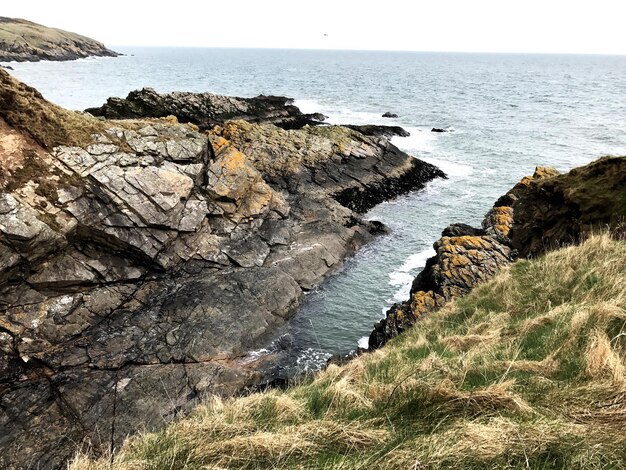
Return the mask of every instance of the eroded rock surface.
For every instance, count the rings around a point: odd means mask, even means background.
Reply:
[[[49,122],[72,120],[72,125],[93,124],[92,118],[74,113],[63,114],[26,86],[7,101],[5,91],[16,85],[9,79],[0,83],[0,100],[13,103],[10,112],[0,108],[0,425],[1,466],[52,468],[62,466],[80,443],[89,443],[96,452],[116,447],[127,434],[160,426],[207,394],[231,394],[268,379],[264,371],[265,358],[250,358],[247,353],[267,343],[295,311],[304,293],[341,267],[344,259],[381,231],[380,224],[364,221],[339,195],[350,190],[357,209],[417,187],[442,174],[437,168],[406,155],[385,140],[336,126],[284,130],[271,124],[231,120],[203,135],[192,126],[162,120],[102,122],[82,146],[70,139],[71,145],[41,146],[47,135],[26,119],[32,107],[44,110]],[[63,134],[54,134],[56,144]]]

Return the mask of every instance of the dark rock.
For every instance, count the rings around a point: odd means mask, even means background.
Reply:
[[[422,189],[428,181],[437,178],[448,178],[439,168],[420,160],[416,159],[409,162],[409,168],[397,178],[388,180],[383,184],[372,185],[367,187],[361,186],[355,186],[344,189],[332,196],[343,205],[358,213],[364,213],[381,202],[392,199],[396,197],[418,189]]]
[[[443,133],[448,132],[448,130],[441,128],[433,128],[432,127],[431,132],[439,133]]]
[[[90,114],[111,119],[131,119],[175,116],[180,122],[198,125],[202,129],[208,129],[217,124],[223,124],[226,120],[241,119],[256,123],[264,122],[273,124],[284,129],[299,129],[307,125],[319,125],[326,117],[320,113],[304,114],[293,104],[293,100],[285,97],[261,95],[253,98],[241,98],[205,93],[178,92],[161,94],[150,88],[130,92],[126,98],[109,98],[103,106],[85,110]]]
[[[369,136],[382,137],[389,139],[395,136],[406,137],[410,136],[410,133],[401,127],[399,126],[370,125],[345,125],[344,127],[350,128],[357,131]]]
[[[455,237],[468,235],[471,236],[481,236],[486,234],[483,229],[478,229],[466,224],[460,223],[455,223],[447,227],[442,233],[442,237]]]
[[[6,65],[8,66],[2,65],[0,65],[0,68],[3,68],[7,70],[14,70],[13,67]]]
[[[622,235],[626,230],[626,157],[605,157],[585,166],[573,169],[568,174],[559,175],[554,169],[538,167],[533,177],[522,181],[521,187],[514,188],[515,198],[512,203],[515,220],[510,232],[511,243],[521,257],[532,257],[540,255],[546,251],[582,241],[596,230],[608,230]]]
[[[398,118],[398,115],[394,113],[390,112],[386,112],[381,116],[384,118]]]

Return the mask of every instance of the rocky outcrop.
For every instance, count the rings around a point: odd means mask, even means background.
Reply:
[[[109,98],[103,106],[85,110],[90,114],[111,119],[127,119],[174,116],[181,122],[194,124],[205,130],[217,124],[223,124],[226,120],[241,119],[256,123],[260,122],[273,124],[285,129],[298,129],[306,125],[319,125],[326,117],[320,114],[304,114],[294,105],[292,99],[278,96],[259,96],[252,98],[243,98],[231,97],[209,93],[197,93],[179,92],[160,94],[150,88],[130,92],[126,98]]]
[[[10,61],[29,62],[44,60],[62,61],[73,60],[92,56],[109,57],[115,57],[119,54],[107,48],[101,43],[87,37],[58,29],[46,27],[23,19],[0,17],[0,61],[6,62]]]
[[[594,230],[608,230],[621,234],[625,233],[626,223],[626,157],[617,158],[607,157],[582,167],[573,169],[568,174],[558,175],[544,169],[544,178],[531,180],[525,179],[514,189],[498,201],[496,205],[511,205],[515,214],[515,221],[510,233],[511,244],[522,257],[536,256],[548,250],[579,242]]]
[[[368,136],[383,137],[390,139],[395,136],[404,137],[410,136],[410,133],[403,128],[399,126],[371,125],[346,125],[346,127],[356,130]]]
[[[376,326],[369,339],[369,349],[376,349],[414,324],[419,318],[441,308],[446,302],[465,294],[478,284],[487,280],[518,257],[538,256],[548,250],[578,242],[594,230],[609,230],[621,237],[625,233],[626,209],[626,157],[616,158],[608,157],[561,175],[555,169],[538,167],[532,177],[526,177],[498,201],[485,217],[480,229],[461,224],[454,224],[444,230],[442,238],[434,244],[436,255],[428,260],[424,269],[413,282],[410,300],[393,306]]]
[[[390,112],[386,112],[381,116],[384,118],[398,118],[398,115],[395,113]]]
[[[295,131],[244,120],[228,121],[204,134],[171,118],[109,122],[56,107],[0,70],[0,101],[12,104],[0,109],[0,390],[0,467],[60,467],[80,443],[89,443],[96,453],[116,447],[129,432],[157,427],[193,405],[203,394],[231,394],[267,380],[265,359],[248,356],[248,352],[267,344],[295,311],[304,293],[342,266],[342,262],[381,230],[380,224],[364,221],[338,195],[351,190],[361,209],[372,205],[374,191],[384,191],[385,198],[409,189],[405,176],[411,173],[412,188],[418,188],[442,172],[399,151],[386,140],[338,126],[307,127]]]

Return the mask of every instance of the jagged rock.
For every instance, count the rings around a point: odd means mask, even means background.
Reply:
[[[119,54],[107,48],[101,43],[87,37],[54,28],[49,28],[26,20],[0,17],[0,61],[19,61],[17,62],[46,60],[63,61],[94,56],[115,57]]]
[[[288,131],[272,125],[229,120],[206,135],[174,120],[122,121],[110,122],[63,110],[47,102],[36,91],[0,73],[0,102],[11,106],[0,106],[0,410],[0,466],[60,468],[80,443],[89,441],[98,453],[118,444],[132,431],[157,427],[193,405],[203,394],[232,394],[273,378],[264,365],[272,359],[249,360],[245,354],[270,342],[299,305],[304,294],[342,266],[343,261],[384,229],[381,224],[363,221],[350,207],[360,209],[420,186],[443,172],[400,151],[387,141],[339,126],[309,127]],[[236,114],[245,106],[251,120],[264,102],[277,119],[293,118],[281,98],[276,112],[271,98],[255,102],[221,97],[216,103]],[[200,103],[185,109],[206,123],[215,118],[206,95],[186,94]],[[355,192],[350,202],[342,197],[346,190]],[[159,104],[171,98],[150,94]]]
[[[111,119],[128,119],[175,116],[180,122],[197,124],[202,129],[207,129],[217,124],[222,124],[227,120],[242,119],[252,122],[267,122],[286,129],[298,129],[306,125],[319,125],[326,117],[320,114],[304,114],[293,104],[293,100],[285,97],[261,95],[253,98],[239,98],[207,93],[176,92],[167,94],[160,94],[150,88],[130,92],[126,98],[109,98],[103,106],[85,110],[90,114]]]
[[[479,236],[486,235],[485,230],[472,227],[466,224],[458,223],[454,223],[447,227],[442,233],[442,237],[456,237],[468,235],[469,236]]]
[[[381,116],[384,118],[398,118],[398,115],[394,113],[390,112],[386,112]]]
[[[369,125],[347,125],[343,127],[347,127],[362,133],[365,135],[377,137],[384,137],[390,139],[395,136],[405,137],[409,137],[411,134],[403,128],[399,126],[370,125]]]

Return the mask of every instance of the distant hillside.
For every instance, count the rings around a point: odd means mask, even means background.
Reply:
[[[93,56],[115,57],[119,54],[107,48],[101,43],[87,37],[58,29],[46,27],[26,20],[0,17],[0,62],[13,61],[23,62],[30,61],[51,60],[58,61],[73,60]]]

